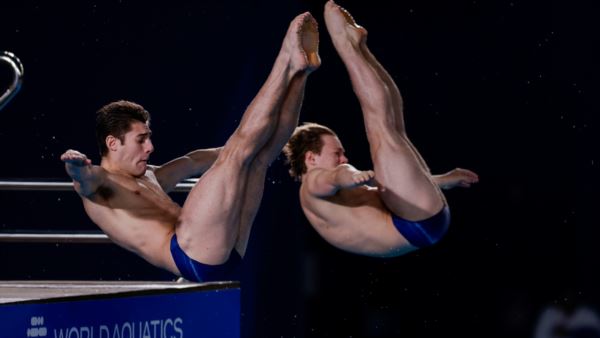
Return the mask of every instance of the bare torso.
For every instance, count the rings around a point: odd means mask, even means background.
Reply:
[[[331,244],[343,250],[363,255],[388,257],[400,255],[416,249],[397,231],[392,222],[390,213],[382,201],[377,188],[364,185],[349,189],[341,189],[335,195],[327,197],[318,197],[309,193],[303,183],[300,189],[300,201],[306,217],[320,235]]]
[[[152,170],[147,170],[145,174],[138,178],[128,177],[118,174],[108,173],[105,181],[99,189],[91,196],[82,198],[85,210],[90,218],[115,242],[121,246],[139,255],[153,264],[178,274],[178,272],[170,253],[170,240],[173,234],[182,209],[161,188]]]

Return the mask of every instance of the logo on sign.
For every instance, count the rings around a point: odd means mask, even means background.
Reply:
[[[47,335],[47,328],[43,326],[44,324],[44,317],[42,316],[35,316],[30,318],[30,325],[31,327],[27,329],[27,337],[46,337]]]

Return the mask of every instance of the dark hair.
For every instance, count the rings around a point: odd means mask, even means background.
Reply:
[[[290,165],[289,174],[298,181],[307,170],[305,163],[305,154],[309,151],[320,154],[323,144],[321,137],[321,135],[329,135],[336,136],[336,134],[329,128],[316,123],[306,122],[301,126],[297,127],[283,150],[287,159],[286,163]]]
[[[106,144],[106,137],[111,135],[119,139],[123,144],[124,140],[124,134],[131,130],[131,122],[138,121],[145,123],[150,120],[150,114],[140,105],[129,101],[119,100],[121,101],[112,102],[102,107],[96,114],[96,137],[101,156],[105,156],[108,152]]]

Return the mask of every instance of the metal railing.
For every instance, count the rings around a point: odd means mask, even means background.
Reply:
[[[0,190],[21,191],[68,191],[73,190],[73,182],[54,182],[34,181],[0,180]],[[189,192],[197,180],[192,179],[176,185],[174,192]]]
[[[0,232],[0,243],[4,242],[23,243],[112,243],[110,239],[104,233],[60,232],[43,232],[27,233],[5,232]],[[73,191],[73,182],[55,182],[33,181],[3,180],[0,183],[0,190],[11,191]],[[174,192],[186,192],[190,191],[198,179],[189,179],[176,185]]]

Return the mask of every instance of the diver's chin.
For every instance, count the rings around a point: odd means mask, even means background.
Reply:
[[[135,177],[140,177],[144,176],[148,168],[148,166],[145,161],[143,161],[139,163],[138,164],[136,167],[136,171],[134,174]]]

